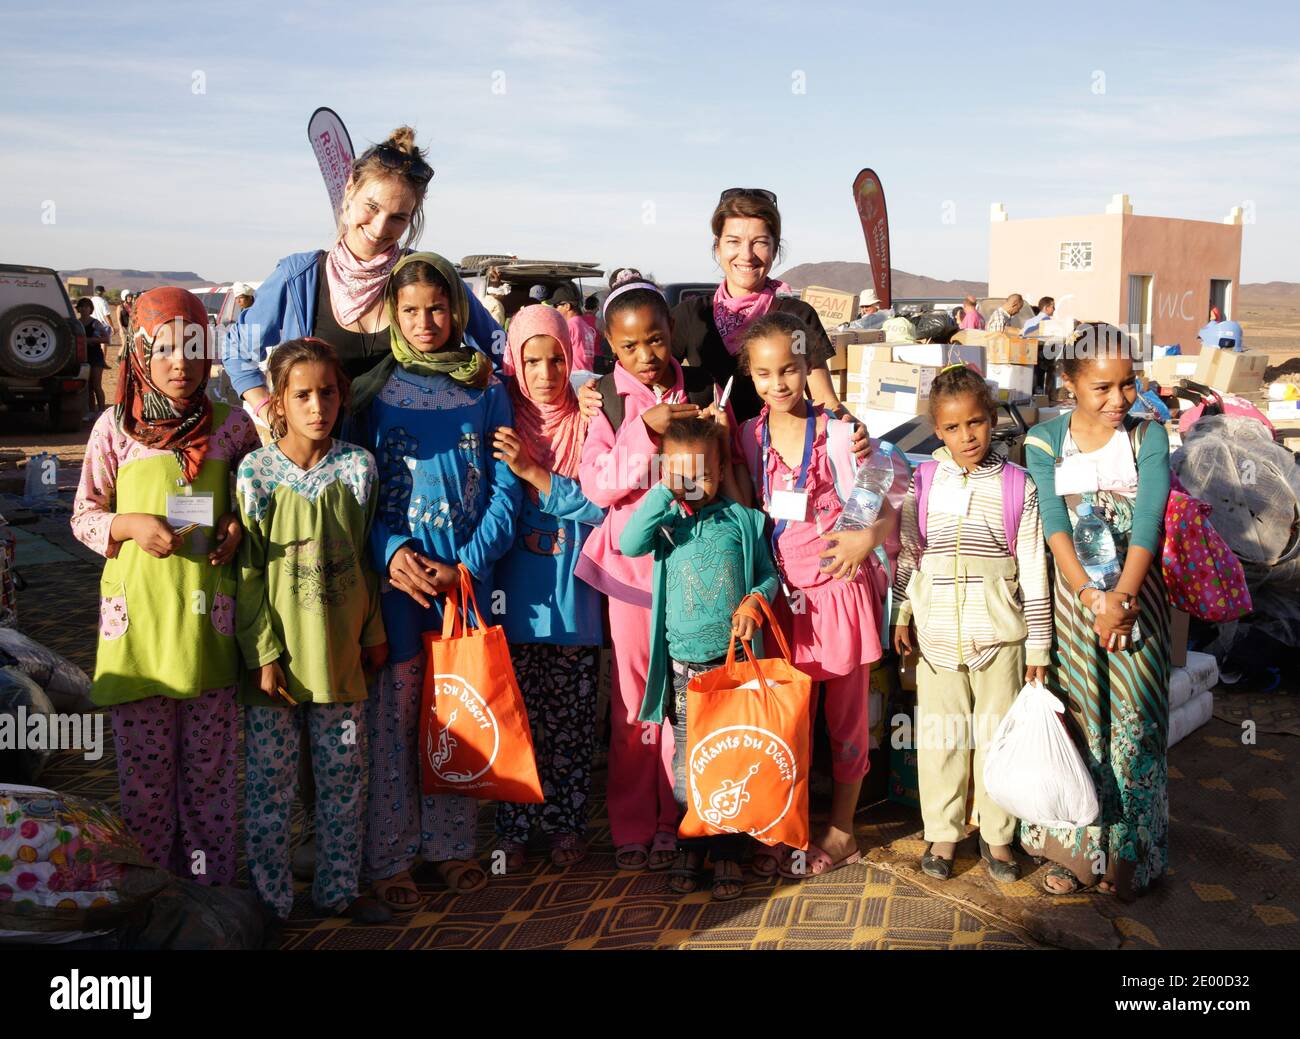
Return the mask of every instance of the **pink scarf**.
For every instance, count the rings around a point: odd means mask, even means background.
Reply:
[[[507,334],[507,348],[502,364],[513,406],[516,432],[540,466],[551,472],[573,479],[577,479],[588,422],[582,417],[577,396],[568,380],[573,370],[573,354],[567,322],[555,309],[544,305],[531,305],[520,310],[512,317]],[[559,343],[565,359],[564,392],[558,403],[542,403],[534,400],[523,376],[523,345],[531,338],[539,335],[551,336]]]
[[[768,312],[778,292],[790,292],[790,287],[785,283],[767,277],[761,290],[741,297],[731,297],[725,280],[718,286],[713,299],[714,323],[729,353],[734,356],[739,352],[739,336],[747,326]]]
[[[401,249],[396,246],[370,260],[360,260],[340,239],[327,255],[325,264],[330,294],[331,307],[339,324],[345,327],[354,323],[372,308],[382,295],[391,271],[401,255]]]

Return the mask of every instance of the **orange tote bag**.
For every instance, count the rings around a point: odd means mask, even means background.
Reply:
[[[748,642],[741,642],[746,660],[736,661],[734,639],[724,665],[690,680],[687,690],[687,811],[678,831],[683,838],[745,833],[768,845],[784,844],[806,849],[809,835],[808,768],[810,761],[811,678],[794,666],[787,641],[765,599],[753,594],[743,602],[759,620],[765,617],[783,656],[757,661]]]
[[[486,625],[479,611],[469,570],[459,566],[459,584],[446,595],[441,637],[431,631],[424,635],[428,663],[422,694],[419,741],[423,794],[455,794],[486,800],[540,804],[544,799],[536,766],[532,738],[524,702],[516,680],[503,627]],[[471,609],[476,625],[469,627]]]

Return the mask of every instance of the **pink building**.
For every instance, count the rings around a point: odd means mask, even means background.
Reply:
[[[1135,215],[1127,195],[1116,195],[1104,213],[1086,216],[1012,220],[1000,203],[992,207],[990,231],[989,292],[994,298],[1020,292],[1028,305],[1047,295],[1057,300],[1057,317],[1107,321],[1142,334],[1146,344],[1181,344],[1185,353],[1198,352],[1197,332],[1207,321],[1211,305],[1218,306],[1224,318],[1232,316],[1239,281],[1242,238],[1242,209],[1236,206],[1222,223]]]

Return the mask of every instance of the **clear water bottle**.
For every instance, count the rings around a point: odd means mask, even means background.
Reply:
[[[1113,589],[1118,582],[1121,570],[1113,536],[1104,519],[1095,513],[1089,503],[1083,502],[1076,509],[1078,520],[1073,532],[1073,539],[1076,553],[1090,580],[1095,581],[1107,590]]]
[[[884,498],[894,479],[893,465],[889,456],[894,446],[883,440],[858,468],[852,493],[844,504],[843,510],[833,529],[838,530],[860,530],[871,526],[877,518],[883,505]]]

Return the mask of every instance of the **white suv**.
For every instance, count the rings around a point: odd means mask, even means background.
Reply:
[[[40,407],[48,409],[51,425],[59,432],[79,431],[85,407],[89,372],[84,331],[74,315],[72,305],[57,272],[49,268],[0,264],[0,406],[11,411],[28,411]]]

